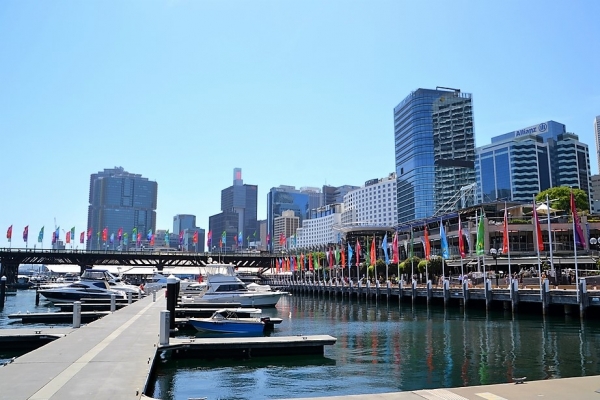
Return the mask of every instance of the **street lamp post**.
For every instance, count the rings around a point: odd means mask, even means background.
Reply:
[[[495,260],[495,270],[496,284],[497,288],[499,286],[499,282],[498,265],[497,258],[499,254],[498,249],[494,248],[491,248],[490,251],[494,260]]]

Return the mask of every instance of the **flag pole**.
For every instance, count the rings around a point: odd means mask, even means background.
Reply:
[[[543,299],[542,278],[541,270],[540,249],[539,243],[540,241],[539,234],[540,230],[538,229],[539,225],[539,222],[537,214],[535,196],[534,194],[533,199],[533,208],[534,224],[534,228],[536,237],[536,241],[535,246],[537,251],[538,265],[538,271],[540,290],[540,299]]]
[[[575,219],[577,218],[577,214],[575,206],[575,202],[573,194],[571,188],[571,205],[572,221],[572,225],[574,245],[574,249],[575,271],[575,280],[577,300],[579,304],[580,296],[579,290],[578,273],[577,247],[577,238],[578,234],[576,230],[576,223]]]
[[[550,268],[551,266],[551,275],[556,275],[555,273],[553,259],[553,250],[552,235],[550,217],[550,208],[549,197],[547,193],[546,197],[547,215],[547,219],[549,242]]]

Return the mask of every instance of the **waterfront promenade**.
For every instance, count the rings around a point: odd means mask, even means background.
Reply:
[[[149,296],[81,328],[72,330],[65,338],[54,341],[15,359],[12,363],[0,368],[0,399],[12,400],[27,399],[140,399],[149,378],[156,354],[159,340],[160,311],[165,309],[164,290],[157,292],[156,302]]]
[[[413,391],[373,394],[295,399],[296,400],[413,400],[530,400],[536,399],[553,400],[569,399],[586,400],[600,400],[600,376],[587,377],[567,378],[553,380],[527,381],[521,384],[500,384],[480,386],[474,386],[444,389],[421,390]]]

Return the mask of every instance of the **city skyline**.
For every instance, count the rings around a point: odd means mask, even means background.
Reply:
[[[174,2],[168,1],[142,5],[122,2],[78,3],[59,1],[31,4],[10,0],[0,4],[0,51],[10,62],[0,64],[0,76],[5,84],[0,94],[0,130],[3,136],[2,159],[7,167],[0,178],[3,195],[0,199],[0,247],[9,247],[4,230],[13,225],[12,247],[25,247],[20,233],[29,225],[29,247],[33,246],[40,228],[45,227],[44,247],[49,247],[52,227],[86,229],[89,174],[119,165],[159,184],[156,229],[169,229],[176,214],[195,214],[198,227],[208,230],[208,217],[219,212],[220,190],[228,185],[232,168],[241,167],[248,182],[258,185],[258,220],[266,219],[267,192],[275,186],[363,185],[365,181],[384,176],[395,169],[393,108],[409,93],[420,88],[455,87],[473,95],[475,146],[490,144],[489,138],[546,121],[559,121],[590,147],[592,174],[599,173],[593,122],[600,113],[600,56],[589,46],[600,31],[594,17],[600,10],[596,2],[557,3],[508,1],[497,4],[465,1],[456,3],[431,2],[306,2],[302,4]]]

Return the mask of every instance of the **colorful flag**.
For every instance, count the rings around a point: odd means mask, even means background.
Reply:
[[[132,230],[132,238],[137,238],[138,232],[137,226],[136,228],[135,226]]]
[[[350,268],[351,266],[353,254],[353,249],[349,242],[348,245],[348,267]]]
[[[108,229],[109,228],[105,227],[102,232],[102,241],[105,242],[108,240]]]
[[[136,246],[140,246],[142,240],[141,233],[137,233],[137,235]]]
[[[198,231],[195,231],[193,237],[193,243],[196,244],[198,243]]]
[[[91,240],[92,234],[92,228],[89,228],[87,232],[87,239],[88,241]]]
[[[110,244],[114,243],[114,233],[111,233],[109,243],[110,241]]]
[[[340,264],[342,268],[344,268],[346,264],[346,260],[345,253],[343,248],[344,247],[340,248],[340,252],[339,253],[341,257],[341,262]]]
[[[53,230],[51,243],[54,244],[55,244],[57,240],[56,237],[56,232],[54,231]]]
[[[459,213],[458,228],[459,228],[458,235],[458,243],[459,251],[461,258],[465,258],[465,249],[463,235],[461,219]]]
[[[126,231],[123,235],[123,242],[126,247],[128,243],[128,234]]]
[[[13,226],[11,224],[7,230],[7,234],[6,236],[9,242],[11,242],[12,234],[12,230]]]
[[[226,245],[226,231],[223,231],[221,237],[221,241],[222,245]]]
[[[81,231],[80,238],[80,244],[84,244],[85,238],[85,231],[83,231],[82,233]]]
[[[572,191],[571,190],[570,199],[570,205],[572,214],[574,230],[574,240],[576,245],[580,245],[585,249],[586,245],[578,214],[577,213],[575,199]]]
[[[484,216],[482,212],[478,225],[477,232],[476,249],[476,253],[479,257],[479,255],[484,255],[485,251],[484,238],[485,235]]]
[[[370,254],[370,265],[376,265],[376,252],[375,237],[373,237],[371,245]]]
[[[120,243],[122,241],[123,233],[123,229],[121,228],[119,228],[117,234],[117,239]]]
[[[76,234],[75,230],[75,227],[72,227],[71,230],[71,239],[74,243],[75,241]]]
[[[508,227],[507,212],[506,203],[505,205],[504,213],[503,226],[503,238],[502,253],[506,255],[509,251],[509,234]]]
[[[330,246],[329,253],[329,267],[332,267],[334,264],[334,255],[333,250]]]
[[[147,234],[147,240],[150,240],[148,241],[152,240],[153,235],[152,233],[152,229],[150,229]]]
[[[392,261],[393,263],[398,264],[399,262],[399,258],[398,239],[398,234],[397,230],[394,234],[393,242],[392,247],[393,258]]]
[[[356,266],[359,266],[360,260],[361,247],[358,238],[356,240]]]
[[[71,239],[71,232],[69,231],[67,231],[66,234],[65,242],[68,244],[70,243]]]
[[[212,243],[212,232],[210,229],[207,236],[207,246],[209,250],[210,250]]]
[[[312,255],[310,252],[309,254],[307,254],[309,265],[309,270],[312,271],[314,270],[313,264],[313,260]]]
[[[267,244],[268,247],[270,244],[270,234],[267,234],[266,238]]]
[[[427,225],[425,225],[424,232],[424,249],[425,259],[428,260],[430,259],[431,253],[431,249],[428,231]]]
[[[440,220],[440,230],[441,250],[441,254],[443,259],[449,259],[450,257],[448,243],[444,227],[442,220]]]
[[[238,246],[240,246],[240,248],[243,244],[243,236],[241,231],[240,230],[238,237]]]
[[[533,204],[533,214],[535,226],[536,234],[537,248],[539,252],[544,251],[544,247],[542,233],[536,208],[535,198]]]
[[[387,232],[384,236],[381,247],[382,248],[384,252],[384,256],[386,265],[389,264],[388,248],[387,243]]]
[[[318,253],[313,253],[314,262],[314,266],[315,270],[316,270],[320,269],[319,258]]]
[[[179,236],[179,244],[182,245],[183,243],[184,231],[180,231]],[[209,246],[210,248],[210,245]]]
[[[23,238],[24,242],[28,242],[28,226],[25,226],[23,233]]]
[[[150,246],[154,246],[155,244],[155,235],[153,234],[151,234],[150,242]]]
[[[167,231],[165,233],[165,245],[168,247],[170,243],[170,239],[169,235],[170,235],[168,228]]]
[[[336,244],[335,250],[335,254],[334,252],[335,258],[335,263],[336,265],[340,265],[340,252]],[[343,262],[342,265],[343,267]]]
[[[40,230],[39,234],[38,235],[38,241],[40,244],[43,240],[44,232],[44,228],[43,226]]]
[[[57,243],[59,241],[60,233],[60,227],[57,227],[55,231],[56,236],[55,234],[56,239]]]

